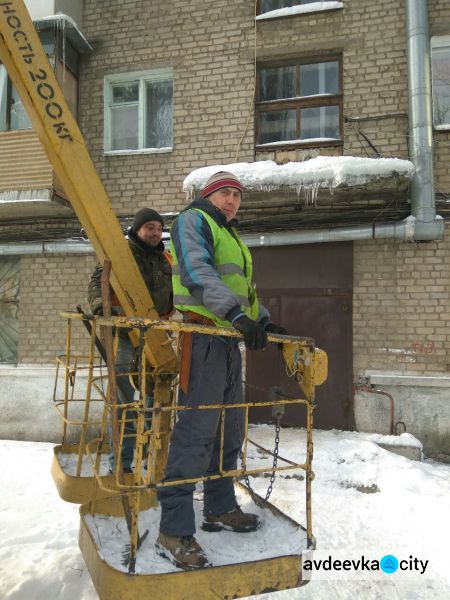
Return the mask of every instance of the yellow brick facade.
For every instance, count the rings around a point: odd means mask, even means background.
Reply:
[[[381,0],[375,3],[360,0],[345,0],[343,9],[255,23],[253,0],[155,0],[151,2],[85,0],[83,32],[95,50],[82,67],[80,86],[80,122],[93,158],[118,215],[130,215],[144,205],[164,211],[178,211],[186,204],[181,182],[195,168],[213,164],[259,159],[300,160],[320,154],[375,155],[358,131],[365,134],[382,156],[408,158],[407,77],[404,3]],[[448,264],[449,240],[437,243],[403,244],[385,241],[354,242],[354,375],[367,368],[390,369],[425,373],[450,371],[447,357],[450,340],[450,323],[447,305],[450,283]],[[342,55],[343,69],[344,116],[351,120],[344,126],[344,148],[322,149],[302,148],[288,152],[254,152],[254,48],[258,62],[295,57]],[[106,75],[159,68],[172,67],[174,75],[174,151],[162,154],[105,155],[103,148],[103,80]],[[21,362],[49,362],[63,342],[57,312],[85,301],[85,286],[95,260],[91,258],[54,256],[22,259],[20,354]],[[434,132],[436,191],[450,195],[450,132]],[[450,3],[446,0],[429,0],[430,35],[450,35]],[[41,314],[54,314],[50,325],[39,320]]]

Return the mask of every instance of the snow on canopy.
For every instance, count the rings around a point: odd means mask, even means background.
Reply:
[[[305,5],[301,5],[285,8],[272,10],[257,16],[255,20],[261,20],[289,16],[304,13],[314,12],[342,8],[344,3],[341,1],[318,1]]]
[[[313,159],[279,165],[273,161],[258,161],[251,163],[237,163],[225,165],[214,165],[194,170],[185,179],[183,183],[183,190],[192,197],[195,191],[201,189],[209,177],[220,171],[228,171],[235,175],[248,191],[268,192],[281,189],[288,189],[298,192],[305,191],[306,195],[315,198],[319,188],[329,188],[331,194],[336,187],[343,185],[352,186],[363,185],[373,180],[401,176],[411,179],[414,173],[414,165],[409,161],[393,158],[363,158],[347,156],[343,157],[320,156]]]
[[[91,53],[93,50],[91,46],[72,17],[63,13],[57,13],[59,14],[49,15],[44,17],[40,17],[33,20],[35,27],[42,27],[48,24],[56,27],[57,30],[62,32],[63,40],[65,40],[66,34],[71,42],[80,53]]]

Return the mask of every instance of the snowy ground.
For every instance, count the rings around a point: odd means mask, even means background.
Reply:
[[[425,573],[421,576],[418,571],[390,574],[374,581],[368,573],[359,573],[360,580],[354,580],[355,574],[322,574],[304,588],[259,596],[265,600],[318,600],[359,598],[372,599],[450,599],[450,570],[448,566],[450,531],[450,466],[430,462],[418,463],[382,450],[364,434],[335,432],[315,432],[313,503],[314,532],[319,550],[314,554],[319,558],[344,558],[355,560],[362,558],[379,559],[388,553],[402,559],[417,558],[428,562]],[[95,600],[97,596],[77,545],[78,529],[78,507],[65,503],[59,499],[50,474],[52,444],[0,441],[0,467],[2,475],[2,493],[0,499],[0,598],[19,600]],[[272,497],[273,503],[304,525],[304,482],[288,473],[277,479]],[[300,463],[304,457],[304,431],[282,430],[280,454]],[[274,431],[265,425],[252,430],[252,439],[270,448]],[[269,480],[260,478],[253,483],[257,491],[264,492]],[[254,460],[263,460],[253,451]],[[347,580],[332,580],[344,575]]]

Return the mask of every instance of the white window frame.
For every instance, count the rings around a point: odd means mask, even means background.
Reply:
[[[430,43],[431,51],[431,69],[433,72],[433,50],[439,48],[448,48],[450,56],[450,35],[445,36],[437,36],[431,37]],[[448,123],[434,125],[434,90],[432,90],[433,117],[433,118],[433,126],[435,130],[440,131],[450,131],[450,118]],[[433,76],[432,79],[433,82]]]
[[[104,155],[111,155],[138,154],[148,153],[146,154],[167,153],[173,151],[173,142],[171,147],[151,148],[144,148],[144,142],[146,117],[145,95],[145,87],[147,82],[154,81],[162,81],[173,80],[173,68],[161,68],[151,70],[111,74],[104,76]],[[112,86],[119,84],[124,84],[138,80],[139,82],[138,121],[138,149],[129,149],[111,150],[112,144],[111,136],[112,132],[111,125],[111,113],[110,106],[112,98]],[[172,120],[172,141],[173,139],[173,118]]]
[[[260,6],[261,2],[258,3],[258,12],[255,20],[262,20],[274,18],[284,18],[294,16],[299,16],[301,15],[306,16],[311,13],[314,14],[318,12],[324,12],[332,10],[338,10],[343,8],[343,0],[315,0],[315,3],[322,5],[314,10],[310,10],[303,12],[297,12],[293,9],[309,5],[307,4],[302,4],[291,7],[287,7],[279,9],[273,9],[269,11],[261,12]],[[340,6],[336,6],[336,1],[340,1]],[[333,1],[333,5],[329,6],[326,5]],[[281,11],[290,11],[289,13],[285,12],[281,13]]]

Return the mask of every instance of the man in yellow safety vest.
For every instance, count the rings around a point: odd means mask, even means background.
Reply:
[[[259,303],[252,279],[252,262],[250,252],[239,236],[234,226],[234,220],[241,203],[243,186],[233,174],[220,171],[208,179],[199,199],[190,204],[179,216],[172,227],[173,282],[174,306],[183,313],[185,321],[234,327],[242,332],[247,350],[260,350],[266,346],[267,332],[287,334],[285,329],[271,322],[268,311]],[[192,407],[210,404],[243,404],[241,357],[237,339],[193,333],[183,335],[181,354],[179,404]],[[195,478],[219,472],[220,448],[220,409],[199,410],[179,411],[170,445],[165,481]],[[193,505],[194,483],[159,488],[158,496],[161,506],[160,533],[156,543],[157,552],[181,568],[190,570],[207,566],[211,564],[195,537],[195,519]],[[254,531],[262,524],[256,515],[243,512],[237,504],[232,477],[204,481],[203,530],[208,531],[226,530],[242,533]],[[242,408],[225,410],[222,469],[235,470],[244,435],[244,412]]]

